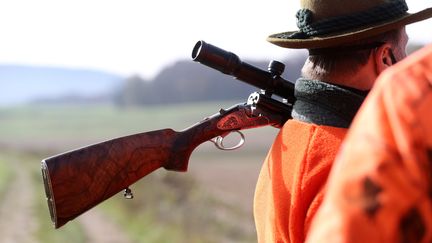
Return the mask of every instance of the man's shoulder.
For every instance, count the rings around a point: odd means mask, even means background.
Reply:
[[[324,126],[300,121],[292,119],[286,122],[279,134],[278,141],[291,150],[317,153],[323,154],[328,153],[332,154],[336,152],[344,138],[348,130],[349,129],[329,126]]]

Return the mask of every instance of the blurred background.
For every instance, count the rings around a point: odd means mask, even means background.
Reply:
[[[266,1],[248,0],[206,2],[195,0],[176,1],[170,0],[149,1],[129,0],[124,1],[104,0],[43,0],[35,1],[16,0],[0,2],[0,29],[2,36],[0,43],[0,242],[217,242],[256,242],[252,210],[254,188],[261,164],[277,132],[274,128],[263,128],[246,131],[246,144],[237,151],[222,152],[209,143],[204,143],[192,154],[187,173],[170,172],[160,169],[131,186],[135,196],[134,200],[125,200],[121,194],[116,195],[56,231],[51,225],[40,173],[40,160],[55,154],[116,137],[164,128],[181,130],[224,108],[245,101],[254,88],[191,60],[190,55],[196,41],[203,40],[237,54],[243,60],[265,70],[270,59],[286,63],[284,78],[293,81],[298,77],[306,55],[305,51],[282,49],[264,41],[269,34],[296,29],[294,16],[299,7],[298,1],[278,0]],[[432,36],[426,33],[432,28],[429,20],[406,27],[410,38],[408,52],[413,51],[432,41]],[[411,12],[431,6],[431,0],[407,0]]]

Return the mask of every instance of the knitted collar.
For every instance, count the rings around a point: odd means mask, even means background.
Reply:
[[[297,80],[295,86],[295,96],[297,100],[294,105],[292,114],[293,118],[302,121],[315,124],[339,127],[348,128],[366,96],[367,92],[354,89],[337,85],[331,84],[316,80],[302,79]]]

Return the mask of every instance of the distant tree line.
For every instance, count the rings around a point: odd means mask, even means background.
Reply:
[[[166,104],[205,101],[232,100],[246,99],[251,92],[259,90],[257,88],[238,80],[235,80],[232,76],[226,75],[218,71],[195,62],[187,61],[180,61],[166,68],[157,76],[152,80],[145,80],[139,76],[132,76],[125,80],[123,86],[115,92],[114,99],[114,103],[119,106],[138,106],[158,104]],[[300,76],[300,70],[305,60],[305,56],[300,56],[283,62],[286,66],[283,76],[286,79],[294,82]],[[247,62],[257,67],[266,70],[268,62]]]

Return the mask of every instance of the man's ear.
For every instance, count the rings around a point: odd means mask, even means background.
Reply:
[[[374,50],[376,51],[373,52],[376,68],[378,74],[385,70],[387,68],[393,65],[393,61],[391,56],[392,54],[391,45],[387,43],[384,44]]]

